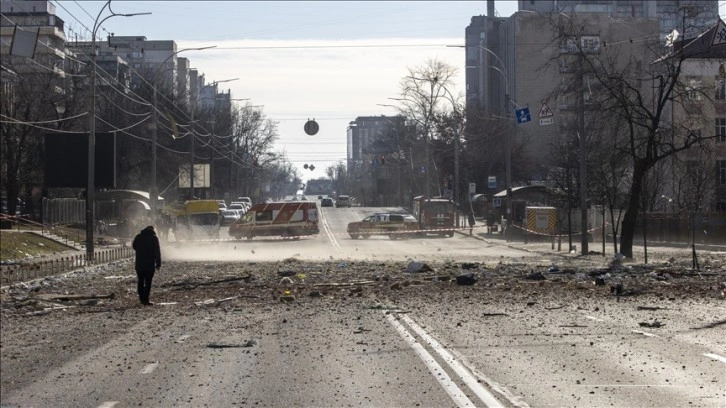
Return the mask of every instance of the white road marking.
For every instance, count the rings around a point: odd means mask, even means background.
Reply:
[[[181,343],[185,341],[187,339],[191,337],[191,335],[186,334],[181,336],[176,340],[177,343]]]
[[[709,353],[704,353],[703,355],[710,358],[726,363],[726,357],[723,357],[715,354]]]
[[[320,219],[324,229],[333,246],[338,252],[339,252],[343,251],[339,243],[335,237],[335,235],[332,231],[328,223],[323,211],[320,211]]]
[[[633,333],[640,334],[649,337],[660,337],[654,334],[641,331],[637,330],[632,330]]]
[[[593,316],[587,315],[586,314],[585,318],[596,321],[601,322],[605,321],[604,320]]]
[[[406,329],[393,315],[389,314],[387,318],[389,321],[402,337],[427,366],[434,377],[442,386],[447,393],[453,400],[457,407],[472,407],[476,406],[472,402],[454,382],[450,378],[443,369],[425,349]]]
[[[107,401],[98,406],[98,408],[112,408],[121,402],[117,401]]]
[[[157,367],[159,363],[157,362],[153,363],[151,363],[146,365],[139,373],[142,374],[149,374],[154,371]]]
[[[488,407],[502,407],[503,405],[477,381],[477,380],[460,362],[455,359],[449,351],[418,325],[407,315],[402,315],[401,318],[425,341],[431,346],[434,350],[439,355],[477,396]]]

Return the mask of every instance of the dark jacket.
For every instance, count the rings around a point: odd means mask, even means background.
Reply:
[[[159,240],[154,231],[153,228],[147,227],[140,232],[133,240],[132,246],[136,253],[135,267],[137,271],[150,272],[160,268],[161,264],[161,260]]]

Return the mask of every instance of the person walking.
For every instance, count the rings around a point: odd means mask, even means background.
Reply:
[[[148,226],[136,235],[133,241],[132,246],[136,253],[135,262],[135,267],[138,279],[138,293],[140,301],[143,305],[149,305],[153,304],[149,300],[152,281],[155,271],[161,267],[161,258],[159,241],[153,226]]]
[[[475,217],[473,211],[469,211],[468,218],[468,223],[470,228],[469,230],[469,234],[470,236],[473,235],[473,228],[476,224]]]

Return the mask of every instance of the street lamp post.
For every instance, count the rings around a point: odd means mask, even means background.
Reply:
[[[94,260],[94,230],[95,222],[94,218],[95,208],[95,147],[96,131],[95,126],[96,104],[96,64],[97,58],[96,49],[96,34],[102,23],[110,18],[118,16],[125,17],[129,17],[143,15],[150,15],[150,12],[125,14],[114,13],[110,6],[111,0],[108,0],[99,12],[95,20],[92,32],[92,37],[90,54],[91,62],[91,105],[89,119],[89,135],[88,146],[86,204],[86,255],[88,260]],[[108,7],[110,14],[99,21],[106,7]]]
[[[194,179],[195,175],[194,173],[195,151],[195,139],[196,137],[194,129],[194,112],[196,108],[196,100],[199,93],[202,93],[205,88],[214,86],[215,88],[217,84],[238,80],[240,78],[234,78],[218,81],[214,81],[211,83],[200,88],[197,95],[193,95],[192,105],[192,136],[191,155],[190,178],[190,183],[191,199],[194,199]],[[210,141],[210,146],[211,144],[213,149],[213,146],[211,142],[214,136],[213,133],[213,128],[212,133]],[[211,160],[210,162],[210,173],[211,171]],[[215,95],[213,99],[216,99],[216,90]],[[213,152],[212,157],[213,159]],[[211,174],[210,179],[211,181]]]
[[[211,121],[212,125],[210,135],[210,146],[211,150],[210,157],[210,194],[215,197],[214,182],[215,171],[214,160],[214,148],[215,118],[217,111],[216,109],[218,100],[227,100],[222,98],[217,98],[216,87],[219,83],[231,82],[240,79],[238,78],[228,79],[219,81],[215,81],[208,85],[202,87],[202,90],[207,87],[215,87],[214,93],[213,102],[213,116]]]
[[[425,196],[428,201],[431,198],[429,180],[429,168],[430,162],[429,158],[430,154],[429,150],[430,128],[430,121],[432,112],[428,111],[424,119],[424,149],[425,161],[424,170]],[[413,101],[403,98],[387,98],[393,100],[407,102],[411,103]],[[431,85],[433,94],[434,81]],[[408,77],[414,79],[418,78]]]
[[[506,119],[507,132],[506,133],[505,170],[506,195],[507,203],[506,209],[507,221],[506,234],[507,240],[511,240],[511,233],[510,228],[514,214],[513,209],[512,186],[511,175],[512,177],[511,162],[511,150],[512,128],[513,124],[511,118],[510,102],[512,102],[510,98],[510,84],[507,71],[506,66],[499,56],[488,48],[480,45],[461,46],[459,45],[447,45],[447,47],[461,48],[474,47],[486,52],[493,56],[501,66],[501,69],[494,66],[488,66],[497,71],[503,76],[505,83],[504,108],[504,115]]]
[[[158,104],[157,95],[158,85],[160,81],[161,74],[166,71],[160,69],[154,77],[153,90],[153,109],[152,151],[151,174],[150,203],[151,215],[152,224],[156,224],[157,215],[158,199],[157,172],[157,136],[159,124],[158,119]],[[163,68],[170,59],[182,52],[189,51],[199,51],[217,47],[215,46],[206,46],[208,47],[190,48],[184,49],[174,52],[165,59],[159,66]]]

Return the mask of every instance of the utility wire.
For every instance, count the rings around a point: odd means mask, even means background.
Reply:
[[[70,117],[53,120],[45,121],[35,121],[31,122],[21,121],[3,114],[0,114],[0,116],[9,120],[10,121],[1,121],[4,123],[20,123],[28,125],[55,123],[78,118],[84,116],[88,114],[88,112],[83,112],[83,113]]]

